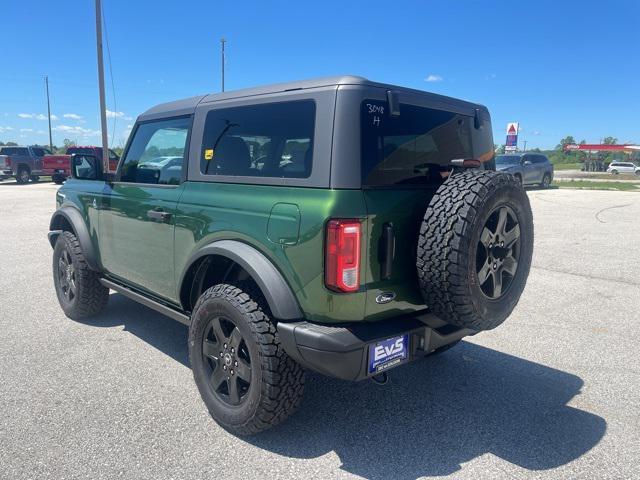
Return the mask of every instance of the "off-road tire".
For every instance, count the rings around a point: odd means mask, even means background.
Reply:
[[[30,172],[28,168],[24,167],[19,167],[15,179],[16,177],[16,182],[19,184],[26,184],[29,182],[30,176]]]
[[[427,209],[420,230],[417,253],[417,266],[419,285],[426,304],[441,319],[455,326],[477,330],[489,330],[501,324],[509,315],[517,303],[523,290],[529,273],[533,247],[533,221],[529,200],[523,188],[514,176],[483,170],[467,170],[452,175],[438,188]],[[493,299],[486,296],[480,288],[476,266],[479,241],[487,220],[499,207],[508,206],[517,217],[520,229],[517,268],[506,291],[498,298]]]
[[[208,289],[200,296],[193,310],[189,332],[189,356],[195,381],[204,402],[214,420],[230,432],[240,435],[251,435],[275,426],[295,412],[301,402],[304,386],[304,369],[286,354],[280,343],[276,327],[256,300],[239,288],[226,284],[219,284]],[[240,333],[251,359],[251,382],[240,404],[235,406],[226,401],[218,394],[210,381],[212,370],[204,353],[203,341],[206,330],[213,318],[224,318],[230,320]]]
[[[53,272],[55,289],[60,304],[66,316],[74,320],[80,320],[94,316],[101,312],[107,304],[109,296],[109,289],[103,286],[99,281],[99,274],[89,268],[82,251],[79,241],[72,232],[64,231],[58,237],[54,248],[53,261]],[[74,270],[76,294],[70,299],[65,296],[59,272],[60,259],[64,256],[64,252],[68,252]]]

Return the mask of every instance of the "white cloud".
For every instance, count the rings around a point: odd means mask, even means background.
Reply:
[[[541,132],[539,131],[533,131],[532,134],[536,136],[541,135]]]
[[[22,128],[21,127],[20,132],[33,132],[34,130],[30,128]]]
[[[62,125],[58,125],[51,129],[57,132],[61,132],[67,134],[80,136],[85,137],[99,137],[102,131],[98,130],[89,129],[77,126]]]
[[[12,131],[13,129],[12,127],[8,126],[0,126],[0,133],[3,133],[8,131]]]
[[[438,82],[443,81],[443,77],[439,75],[435,74],[429,74],[425,79],[426,82]]]
[[[489,74],[485,75],[485,80],[492,80],[496,78],[498,76],[494,73]]]
[[[83,118],[82,116],[75,113],[66,113],[62,115],[65,118],[75,120],[82,120]]]
[[[112,111],[107,109],[106,112],[106,117],[109,118],[120,118],[125,116],[125,114],[124,113],[120,111],[121,112]]]
[[[19,112],[18,117],[25,119],[47,120],[48,116],[41,113],[37,114],[31,113],[20,113]],[[59,118],[54,114],[51,115],[51,120],[56,120]]]

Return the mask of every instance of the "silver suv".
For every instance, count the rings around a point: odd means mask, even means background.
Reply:
[[[524,185],[539,185],[544,188],[548,188],[554,176],[554,168],[546,156],[541,154],[535,153],[520,152],[509,154],[499,155],[495,156],[496,170],[512,174]]]

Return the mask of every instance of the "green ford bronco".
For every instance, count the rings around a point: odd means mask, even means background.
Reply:
[[[389,369],[452,346],[462,338],[500,325],[516,306],[529,273],[533,247],[533,219],[527,195],[512,175],[496,173],[490,115],[484,106],[411,89],[372,82],[360,77],[342,76],[201,96],[156,106],[139,116],[115,173],[104,172],[98,159],[90,155],[74,155],[71,178],[57,191],[57,208],[50,222],[54,282],[60,305],[69,318],[80,319],[98,314],[107,306],[110,289],[188,325],[188,350],[194,378],[209,412],[220,425],[238,434],[253,434],[283,421],[301,404],[305,368],[344,380],[385,379]]]

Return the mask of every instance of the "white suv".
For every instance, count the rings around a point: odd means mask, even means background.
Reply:
[[[623,173],[629,173],[633,174],[640,175],[640,167],[633,163],[629,162],[613,162],[608,166],[607,172],[614,174]]]

